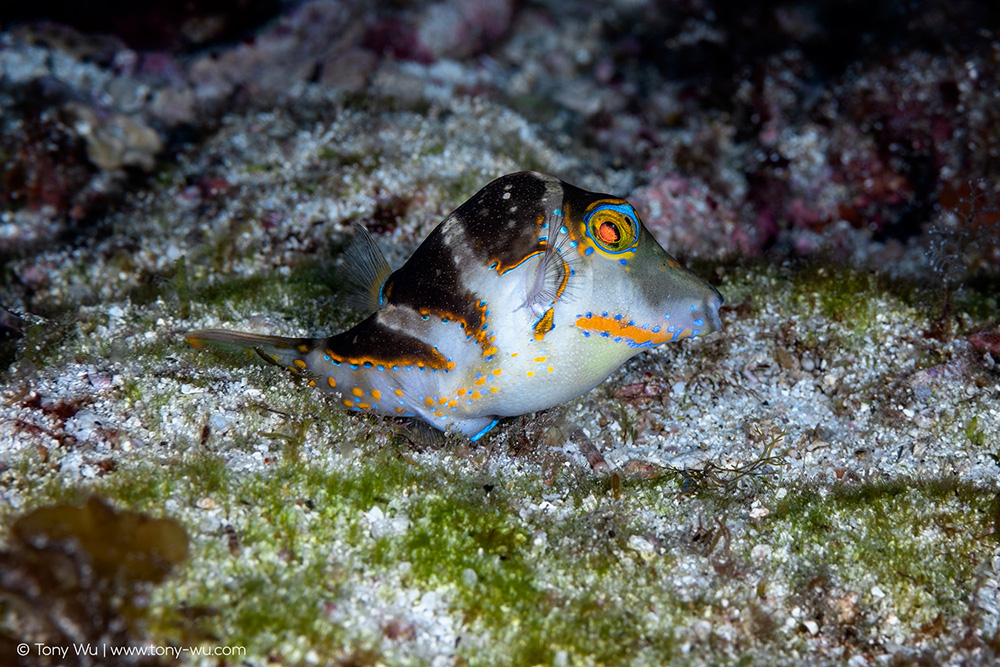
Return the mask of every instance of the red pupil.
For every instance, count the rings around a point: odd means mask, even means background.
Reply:
[[[619,231],[615,225],[609,222],[603,222],[598,229],[598,233],[602,241],[609,244],[615,244],[620,240],[621,236]]]

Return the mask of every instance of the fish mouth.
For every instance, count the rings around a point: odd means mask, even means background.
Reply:
[[[721,320],[718,309],[718,306],[710,309],[709,314],[709,322],[711,326],[711,331],[719,331],[722,327]]]
[[[722,326],[719,310],[725,302],[724,297],[712,286],[715,298],[705,303],[706,315],[712,331],[721,330]]]

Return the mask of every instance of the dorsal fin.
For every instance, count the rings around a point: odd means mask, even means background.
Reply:
[[[562,244],[564,240],[569,238],[568,233],[563,227],[564,218],[559,213],[547,215],[544,237],[545,249],[535,270],[526,277],[526,295],[523,307],[527,307],[537,316],[541,317],[565,292],[571,272],[568,257],[564,256]]]
[[[351,303],[369,313],[377,310],[383,303],[382,288],[392,271],[375,241],[364,226],[354,222],[354,237],[344,251],[345,260],[344,267],[347,277],[347,282],[353,292]]]

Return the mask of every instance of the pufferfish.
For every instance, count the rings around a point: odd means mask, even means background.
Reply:
[[[719,308],[724,299],[714,287],[682,266],[661,247],[643,225],[633,206],[621,198],[586,191],[539,172],[518,172],[495,179],[444,219],[396,272],[391,270],[370,236],[361,227],[349,257],[373,313],[346,331],[326,338],[291,338],[218,330],[193,331],[185,335],[191,345],[217,344],[244,349],[302,376],[351,410],[420,419],[441,430],[454,429],[477,441],[501,419],[545,409],[585,394],[638,352],[667,342],[707,334],[720,328]]]

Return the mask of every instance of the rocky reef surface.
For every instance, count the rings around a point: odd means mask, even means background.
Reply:
[[[995,664],[1000,647],[1000,9],[979,2],[775,2],[753,7],[730,1],[415,0],[374,7],[359,0],[216,2],[93,5],[84,14],[56,1],[13,9],[0,28],[0,517],[0,653],[24,664],[246,664],[436,665]],[[217,325],[281,335],[328,335],[357,322],[344,285],[341,252],[355,222],[367,227],[397,267],[443,217],[497,175],[530,168],[631,200],[662,245],[725,294],[722,332],[643,353],[581,399],[542,413],[506,420],[478,443],[428,437],[405,423],[346,414],[300,381],[252,360],[194,351],[180,334]],[[610,471],[596,473],[564,433],[577,424],[602,453]],[[87,654],[61,658],[60,646],[104,650],[103,662]],[[142,658],[108,657],[108,648],[146,650]]]

